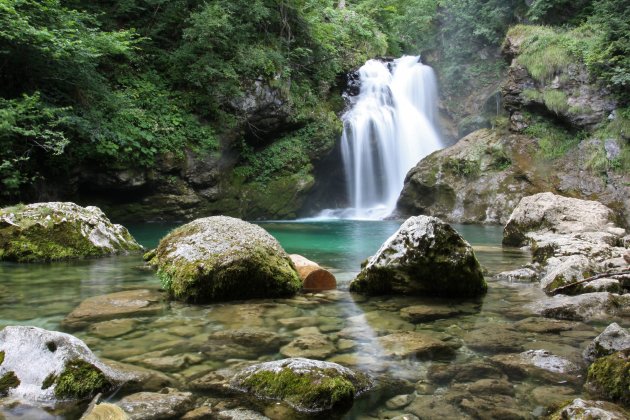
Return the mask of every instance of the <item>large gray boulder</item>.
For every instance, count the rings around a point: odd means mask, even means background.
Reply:
[[[82,207],[70,202],[48,202],[16,206],[0,209],[0,260],[23,262],[49,261],[90,257],[94,257],[139,251],[143,249],[123,226],[112,223],[99,208],[92,206]]]
[[[369,377],[362,373],[351,370],[335,363],[319,361],[301,358],[292,358],[258,364],[244,369],[233,378],[230,385],[233,389],[248,393],[258,398],[269,400],[281,400],[288,404],[298,411],[309,412],[319,412],[334,409],[342,409],[349,408],[355,398],[370,389],[373,385]]]
[[[99,360],[82,341],[75,337],[64,333],[49,331],[40,328],[21,326],[7,326],[0,333],[0,394],[29,401],[53,404],[59,401],[89,399],[99,393],[111,390],[130,379],[127,375],[110,367]]]
[[[289,257],[277,241],[262,228],[235,218],[223,216],[216,216],[196,220],[176,229],[163,238],[149,263],[157,267],[159,276],[165,289],[174,299],[196,303],[221,300],[289,296],[296,293],[301,287],[301,282]]]
[[[623,408],[610,402],[604,401],[585,400],[579,398],[574,400],[570,403],[559,409],[548,418],[553,419],[591,420],[626,420],[630,414]]]
[[[513,211],[504,229],[503,244],[510,246],[523,246],[531,244],[531,234],[548,232],[558,234],[572,235],[584,232],[605,232],[615,228],[614,223],[615,214],[612,210],[599,202],[565,197],[546,192],[524,197]],[[619,235],[621,231],[612,231]]]
[[[470,245],[449,225],[434,217],[422,216],[408,218],[395,234],[384,243],[374,256],[369,258],[366,265],[350,285],[350,291],[366,294],[403,294],[445,296],[476,296],[485,293],[487,288],[480,266]]]
[[[630,334],[627,329],[621,327],[616,323],[612,323],[586,347],[583,353],[583,358],[589,362],[593,362],[598,358],[610,355],[615,352],[630,349]]]

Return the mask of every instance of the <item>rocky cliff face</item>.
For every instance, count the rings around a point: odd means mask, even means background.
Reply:
[[[511,212],[522,197],[547,191],[566,196],[600,201],[616,211],[621,225],[630,225],[630,176],[625,168],[627,158],[624,154],[628,146],[627,134],[612,133],[604,128],[621,118],[615,114],[616,103],[610,94],[591,78],[581,62],[571,62],[543,77],[532,77],[533,70],[525,65],[526,60],[520,60],[525,35],[518,31],[510,31],[503,50],[504,55],[512,62],[507,77],[501,89],[502,103],[509,116],[500,127],[475,131],[448,148],[434,153],[417,164],[408,174],[398,204],[398,212],[402,215],[426,214],[439,217],[450,222],[469,223],[505,223]]]

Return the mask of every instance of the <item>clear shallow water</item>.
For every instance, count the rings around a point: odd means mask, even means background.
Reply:
[[[490,376],[509,389],[498,392],[490,386],[480,394],[471,393],[468,384],[487,377],[476,365],[487,363],[496,354],[517,352],[530,349],[546,349],[580,364],[580,351],[602,327],[574,322],[569,330],[551,334],[517,326],[530,316],[523,306],[543,296],[536,285],[508,284],[490,281],[489,293],[479,301],[451,302],[409,297],[382,297],[367,299],[343,291],[359,269],[361,262],[375,251],[400,225],[398,221],[331,221],[327,222],[267,222],[259,224],[276,236],[289,253],[299,253],[332,269],[338,278],[342,291],[298,296],[294,298],[194,306],[173,302],[159,315],[131,319],[124,328],[106,324],[109,333],[90,327],[72,333],[85,341],[98,356],[163,371],[179,383],[177,388],[184,390],[205,374],[221,369],[233,369],[244,364],[282,358],[291,342],[305,336],[320,342],[305,356],[339,362],[389,379],[394,385],[358,401],[345,418],[389,418],[406,413],[427,413],[428,418],[464,418],[475,410],[463,403],[488,407],[511,406],[524,418],[537,417],[544,406],[577,395],[580,383],[568,383],[528,376],[515,380],[498,371]],[[59,330],[61,320],[87,297],[124,290],[160,287],[155,274],[143,268],[141,256],[135,255],[69,263],[21,265],[0,262],[0,327],[21,324]],[[401,359],[387,357],[377,338],[401,331],[419,331],[459,347],[452,358],[423,361],[409,356]],[[501,250],[501,228],[467,226],[455,226],[474,246],[480,261],[491,274],[516,267],[527,261],[529,256],[517,250]],[[216,333],[253,328],[277,335],[280,343],[273,349],[246,348],[230,341],[212,339]],[[225,397],[197,390],[199,398],[212,405],[252,407],[276,419],[301,417],[274,404],[266,406],[239,398]],[[446,318],[414,324],[401,316],[401,309],[415,305],[425,305],[440,308],[456,308],[460,313]],[[146,247],[153,247],[174,225],[147,224],[129,227],[133,234]],[[442,380],[434,373],[450,367],[463,371],[472,370],[470,377],[449,383]],[[397,393],[413,395],[414,401],[404,407],[384,401]],[[503,342],[514,343],[506,350]],[[495,400],[478,400],[489,395]]]

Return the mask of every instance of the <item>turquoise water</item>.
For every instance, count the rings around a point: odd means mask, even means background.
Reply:
[[[537,285],[500,283],[489,278],[489,292],[483,299],[466,302],[450,302],[418,297],[387,297],[365,298],[344,291],[364,260],[375,252],[400,225],[400,221],[319,221],[315,222],[260,222],[262,226],[278,239],[289,253],[298,253],[331,269],[337,277],[341,292],[299,295],[291,299],[275,299],[202,305],[190,305],[172,302],[160,314],[131,318],[133,327],[104,337],[101,330],[90,327],[73,332],[99,356],[165,372],[178,383],[177,389],[189,390],[189,384],[201,376],[219,369],[235,369],[244,364],[286,358],[286,350],[253,352],[228,342],[213,342],[211,337],[218,332],[255,328],[279,334],[283,345],[313,334],[328,343],[316,358],[338,362],[377,375],[385,375],[392,381],[406,381],[404,386],[395,385],[394,390],[374,392],[358,401],[344,419],[384,419],[431,409],[435,418],[457,414],[458,418],[468,418],[461,405],[462,385],[437,382],[430,374],[431,370],[453,367],[461,369],[487,362],[497,349],[483,345],[486,339],[496,347],[502,340],[518,342],[518,351],[545,348],[571,360],[581,360],[580,351],[602,328],[576,322],[571,331],[553,335],[514,328],[516,322],[532,316],[522,309],[525,305],[544,296]],[[21,324],[59,330],[63,318],[87,297],[125,290],[160,287],[154,272],[145,268],[140,254],[75,262],[32,265],[0,263],[0,326]],[[578,395],[581,384],[560,384],[553,381],[527,377],[509,382],[510,394],[482,404],[493,406],[509,404],[526,418],[538,417],[546,405]],[[384,356],[378,343],[378,337],[402,331],[418,331],[458,345],[455,357],[449,360],[392,359]],[[474,247],[478,258],[489,274],[517,267],[530,259],[526,252],[500,248],[501,228],[460,225],[455,226]],[[237,396],[227,397],[204,391],[195,391],[200,404],[226,404],[231,407],[250,407],[276,420],[305,418],[273,403],[267,405]],[[401,315],[403,309],[414,305],[427,305],[438,308],[461,308],[461,315],[413,325]],[[156,246],[160,238],[177,225],[169,224],[143,224],[128,227],[134,235],[147,249]],[[77,418],[69,412],[54,415],[41,411],[29,411],[21,405],[4,408],[0,398],[0,414],[20,418]],[[397,392],[412,395],[415,402],[406,407],[390,408],[385,401]],[[101,328],[116,329],[117,323],[106,323]],[[168,360],[177,360],[182,363],[170,366]]]

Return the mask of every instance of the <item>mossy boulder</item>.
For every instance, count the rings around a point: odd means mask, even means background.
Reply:
[[[330,410],[340,410],[347,409],[352,405],[354,398],[364,393],[372,387],[372,382],[368,376],[362,373],[351,370],[335,363],[319,361],[301,358],[291,358],[282,360],[258,364],[244,369],[233,378],[230,385],[233,389],[251,394],[260,399],[277,400],[283,401],[298,411],[307,412],[320,412]]]
[[[351,291],[369,295],[386,294],[401,294],[439,296],[454,296],[469,297],[484,294],[488,288],[480,266],[470,245],[449,225],[434,217],[424,216],[415,216],[405,221],[398,231],[387,240],[365,266],[349,286]]]
[[[588,372],[587,380],[585,387],[591,394],[622,403],[625,405],[630,405],[630,348],[628,350],[617,352],[605,357],[598,359],[589,367]]]
[[[161,240],[153,258],[148,264],[158,267],[158,275],[170,296],[177,300],[195,303],[224,300],[289,296],[295,294],[301,287],[301,282],[289,257],[277,241],[262,228],[235,218],[223,216],[216,216],[196,220],[176,229]]]
[[[48,202],[14,206],[0,209],[0,260],[28,262],[50,261],[94,257],[139,251],[143,249],[123,226],[112,223],[99,208],[91,206],[82,207],[70,202]]]
[[[630,350],[630,333],[627,329],[623,328],[616,323],[611,323],[608,327],[590,343],[584,351],[583,354],[584,359],[588,362],[593,362],[598,358],[606,356],[618,351]]]
[[[127,375],[113,369],[101,362],[97,358],[82,341],[70,335],[34,327],[16,326],[9,326],[0,331],[0,353],[5,354],[0,367],[0,393],[29,401],[36,401],[54,404],[60,401],[89,399],[102,392],[106,392],[114,389],[129,379]]]

